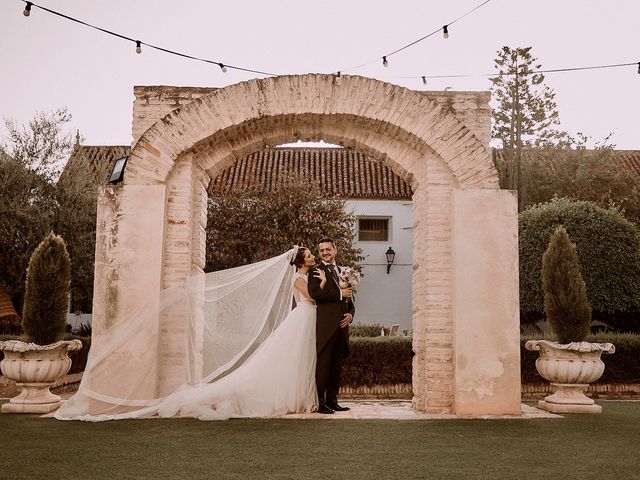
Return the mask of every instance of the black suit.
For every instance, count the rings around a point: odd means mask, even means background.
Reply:
[[[313,275],[314,269],[310,270],[308,274],[308,285],[310,295],[317,303],[316,326],[316,345],[317,351],[316,382],[320,405],[337,405],[337,397],[340,385],[340,377],[342,362],[349,352],[348,328],[340,328],[340,322],[346,313],[350,313],[353,317],[355,310],[352,300],[340,300],[340,288],[335,279],[330,267],[321,263],[318,267],[325,272],[327,280],[324,288],[320,288],[320,279]]]

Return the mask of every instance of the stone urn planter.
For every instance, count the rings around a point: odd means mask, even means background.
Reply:
[[[17,386],[21,388],[21,393],[15,397],[11,398],[9,403],[2,404],[1,411],[5,413],[48,413],[57,409],[61,403],[61,398],[57,395],[52,394],[49,389],[59,378],[67,374],[72,364],[67,352],[82,349],[82,342],[76,339],[68,341],[61,341],[47,345],[40,345],[14,340],[0,342],[0,348],[4,353],[4,358],[0,364],[0,368],[6,377],[15,381]]]
[[[602,352],[611,354],[615,352],[614,344],[608,343],[574,342],[566,344],[561,344],[545,340],[532,340],[525,343],[526,350],[541,352],[536,362],[536,369],[541,376],[550,382],[555,389],[553,394],[538,402],[538,408],[555,413],[601,413],[602,408],[584,394],[588,384],[597,380],[602,376],[605,366],[601,359]]]

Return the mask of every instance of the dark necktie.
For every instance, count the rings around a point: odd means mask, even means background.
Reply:
[[[339,286],[339,276],[337,268],[338,267],[334,264],[330,264],[328,265],[331,271],[333,277],[337,285]]]

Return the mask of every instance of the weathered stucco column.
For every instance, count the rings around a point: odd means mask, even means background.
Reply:
[[[126,323],[136,319],[135,313],[143,311],[156,302],[160,296],[165,212],[165,185],[120,185],[103,187],[99,193],[97,211],[97,228],[92,330],[92,355],[97,355],[108,346],[116,326],[121,333]],[[122,337],[122,347],[109,352],[93,371],[88,388],[99,394],[128,399],[134,391],[137,398],[155,398],[157,391],[157,319],[149,319],[147,328],[135,335]]]
[[[454,257],[454,331],[455,413],[461,415],[506,414],[519,414],[521,410],[520,401],[519,299],[518,294],[518,244],[517,199],[516,192],[503,190],[467,190],[457,189],[454,193],[454,229],[453,233]]]

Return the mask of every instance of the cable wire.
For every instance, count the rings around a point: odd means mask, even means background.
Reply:
[[[42,6],[35,3],[22,0],[26,4],[35,7],[52,14],[102,32],[128,41],[132,42],[138,46],[143,45],[147,47],[173,55],[202,62],[217,65],[222,69],[225,68],[268,76],[277,76],[278,74],[228,64],[217,61],[202,58],[179,52],[141,41],[88,23],[57,11]]]
[[[474,12],[491,1],[492,0],[486,0],[467,12],[441,27],[418,39],[391,52],[384,55],[373,60],[368,61],[357,66],[346,69],[341,69],[342,72],[355,70],[375,62],[380,61],[380,58],[386,59],[391,56],[404,50],[440,32],[446,27],[451,25]]]

